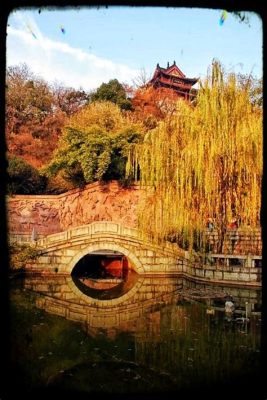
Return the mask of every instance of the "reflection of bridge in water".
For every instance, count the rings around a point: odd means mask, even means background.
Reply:
[[[81,291],[71,276],[44,277],[27,277],[25,281],[25,287],[37,293],[36,302],[37,306],[51,313],[76,321],[84,323],[90,332],[99,329],[108,329],[123,328],[133,330],[137,322],[149,312],[157,319],[160,326],[161,310],[173,304],[177,305],[185,301],[202,302],[209,308],[211,304],[218,310],[223,311],[225,299],[229,294],[233,298],[236,308],[244,312],[246,303],[250,304],[251,312],[259,310],[261,302],[261,290],[197,284],[178,277],[166,278],[141,276],[135,274],[134,279],[129,278],[127,291],[121,288],[121,292],[117,291],[117,297],[109,298],[93,297]],[[178,319],[175,311],[171,318]]]
[[[74,385],[99,377],[106,380],[105,367],[111,374],[110,382],[119,385],[132,373],[132,384],[136,386],[135,378],[144,379],[144,386],[151,386],[151,380],[146,379],[154,370],[153,379],[159,379],[160,385],[163,377],[160,373],[168,374],[176,389],[188,381],[188,374],[192,373],[191,381],[195,383],[195,376],[200,376],[204,380],[219,376],[222,370],[235,372],[232,364],[233,356],[239,372],[246,364],[246,360],[250,355],[256,358],[259,345],[259,321],[252,316],[246,335],[240,335],[242,327],[237,325],[233,326],[224,320],[224,313],[216,309],[215,315],[207,315],[209,299],[224,302],[224,296],[232,295],[237,306],[242,307],[248,300],[255,309],[259,299],[259,290],[196,284],[177,277],[151,277],[135,274],[137,278],[128,291],[119,293],[111,299],[92,298],[79,290],[72,276],[26,276],[24,282],[25,291],[21,292],[24,297],[46,312],[37,312],[40,324],[29,326],[29,332],[33,331],[33,344],[32,353],[34,358],[40,353],[41,372],[46,368],[43,358],[47,353],[49,369],[49,380],[51,375],[51,370],[57,372],[52,377],[51,383],[56,382],[64,388],[70,381]],[[66,362],[61,367],[62,348],[60,344],[68,338],[63,358]],[[23,340],[23,332],[18,328],[18,341]],[[46,336],[48,343],[45,352],[42,344]],[[113,374],[118,368],[121,372],[119,379]],[[195,301],[187,301],[184,299],[191,296]],[[39,345],[41,341],[41,352],[36,351]],[[21,308],[25,308],[25,303],[21,302]],[[48,336],[50,330],[54,333]],[[195,302],[197,294],[199,300]]]

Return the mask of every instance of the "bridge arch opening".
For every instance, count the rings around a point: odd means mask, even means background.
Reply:
[[[104,242],[93,243],[88,245],[82,250],[77,252],[71,260],[66,270],[72,275],[74,270],[76,266],[79,262],[84,256],[97,255],[102,256],[106,254],[113,254],[126,257],[128,261],[128,271],[134,271],[139,274],[146,273],[143,265],[137,256],[131,251],[127,248],[123,246],[118,243],[108,243]],[[87,260],[91,260],[88,257]]]
[[[77,288],[84,294],[93,298],[105,300],[120,297],[131,289],[138,279],[138,275],[134,269],[130,260],[121,252],[113,250],[96,250],[82,256],[75,265],[71,273],[72,279]]]
[[[89,277],[97,279],[109,279],[122,279],[126,277],[130,270],[134,269],[132,264],[128,258],[122,253],[118,251],[106,250],[96,250],[84,255],[76,264],[73,269],[71,274],[74,276],[78,276]]]

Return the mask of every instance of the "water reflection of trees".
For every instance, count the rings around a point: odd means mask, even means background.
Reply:
[[[18,311],[14,320],[13,341],[17,341],[15,348],[21,369],[28,369],[24,374],[29,374],[32,381],[39,380],[46,384],[58,378],[62,370],[77,374],[85,363],[91,368],[93,364],[99,365],[103,362],[123,363],[128,362],[135,363],[136,375],[144,377],[151,370],[169,377],[176,387],[189,387],[193,384],[207,384],[224,380],[257,374],[259,370],[260,328],[259,316],[252,314],[246,330],[241,326],[225,320],[224,312],[217,307],[214,314],[207,314],[207,303],[204,299],[190,301],[182,296],[186,289],[197,289],[180,279],[142,278],[140,286],[130,297],[121,303],[115,303],[118,299],[110,301],[98,302],[92,298],[88,304],[72,290],[67,277],[48,278],[28,277],[24,282],[25,292],[19,291],[13,299]],[[211,293],[211,288],[198,287],[199,293]],[[248,291],[243,291],[240,301],[248,298]],[[37,312],[33,304],[38,306]]]
[[[148,365],[152,368],[160,368],[164,371],[174,375],[180,385],[203,383],[215,383],[219,381],[230,380],[234,377],[247,376],[251,371],[251,364],[259,372],[260,331],[257,317],[252,318],[250,326],[243,327],[225,322],[224,313],[217,313],[213,316],[207,314],[205,305],[187,303],[182,305],[171,305],[164,308],[158,316],[157,333],[154,328],[148,329],[150,325],[146,325],[146,331],[139,328],[138,340],[136,342],[136,361]]]

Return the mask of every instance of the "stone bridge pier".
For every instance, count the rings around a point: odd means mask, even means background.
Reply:
[[[139,274],[154,274],[167,276],[172,274],[183,273],[186,269],[186,252],[181,249],[175,244],[167,243],[159,245],[154,244],[147,238],[141,235],[137,229],[124,226],[120,224],[108,221],[101,221],[73,228],[59,233],[53,234],[38,240],[36,245],[40,250],[40,255],[33,263],[26,265],[26,270],[35,272],[46,273],[64,274],[69,275],[75,266],[84,256],[94,252],[109,251],[118,252],[126,256],[132,269],[133,269]]]

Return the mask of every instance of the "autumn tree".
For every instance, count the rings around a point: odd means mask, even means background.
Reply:
[[[43,80],[33,75],[25,64],[17,66],[9,67],[6,74],[6,139],[9,154],[24,158],[28,162],[36,167],[40,167],[45,163],[50,160],[52,153],[56,146],[64,122],[65,116],[61,110],[56,110],[53,94],[48,84]]]
[[[54,84],[52,88],[52,92],[54,97],[54,104],[56,108],[60,110],[68,116],[75,114],[75,113],[89,101],[89,94],[87,93],[81,88],[78,90],[69,87],[65,87],[59,84]]]
[[[141,68],[138,75],[132,80],[133,86],[136,90],[142,88],[147,88],[148,83],[151,79],[152,78],[151,74],[149,74],[145,68]]]
[[[159,121],[164,119],[168,115],[170,116],[175,110],[178,96],[173,90],[166,88],[155,88],[152,86],[145,86],[147,87],[142,87],[136,90],[132,100],[133,112],[137,120],[143,121],[143,122],[147,129],[152,129],[156,127]]]
[[[21,126],[33,122],[42,122],[48,114],[50,114],[52,110],[53,97],[46,82],[39,78],[34,77],[25,63],[21,65],[8,67],[6,81],[6,106],[7,128],[11,133],[18,134]]]

